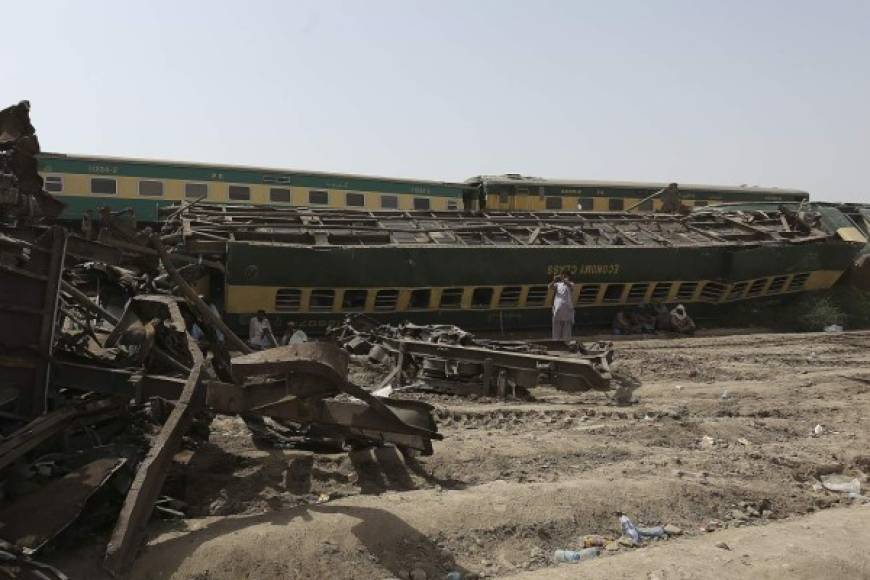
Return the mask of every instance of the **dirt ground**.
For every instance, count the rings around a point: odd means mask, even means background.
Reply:
[[[176,579],[221,580],[444,578],[451,570],[472,578],[551,578],[588,577],[669,580],[687,578],[870,578],[866,547],[870,538],[870,508],[846,494],[821,490],[818,477],[858,477],[867,493],[870,454],[870,332],[827,334],[758,334],[617,342],[616,365],[642,380],[635,406],[614,406],[603,393],[568,394],[546,388],[534,389],[535,401],[505,401],[419,392],[407,396],[432,402],[444,437],[431,457],[405,457],[390,447],[332,454],[255,447],[243,423],[235,417],[216,418],[209,442],[195,453],[180,484],[188,518],[153,523],[148,547],[141,553],[132,576],[137,580]],[[587,533],[619,538],[618,512],[626,512],[639,526],[670,525],[682,533],[631,548],[611,541],[598,559],[577,564],[553,564],[554,549],[578,549]],[[75,577],[99,578],[95,552],[55,555],[52,560]],[[384,371],[359,367],[354,378],[374,384]]]

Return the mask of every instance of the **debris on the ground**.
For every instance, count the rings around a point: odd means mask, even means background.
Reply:
[[[17,104],[0,111],[0,223],[27,223],[45,218],[56,217],[65,205],[43,190],[43,180],[37,171],[36,155],[40,150],[39,143],[30,119],[30,102],[22,101]]]
[[[637,544],[640,540],[640,535],[635,525],[627,515],[620,513],[619,516],[619,522],[624,536],[630,540],[632,544]]]
[[[597,547],[590,547],[577,550],[558,549],[554,551],[553,560],[556,563],[577,563],[581,561],[588,560],[599,556],[601,552],[601,548]]]
[[[861,481],[855,477],[849,477],[841,475],[832,474],[821,477],[821,486],[825,489],[829,491],[852,494],[861,495]]]
[[[434,325],[422,326],[406,323],[399,325],[379,325],[358,316],[346,319],[344,324],[331,328],[327,333],[350,353],[367,356],[368,360],[387,365],[392,369],[376,392],[387,394],[409,387],[451,391],[467,394],[513,398],[528,396],[528,389],[539,384],[549,384],[560,390],[575,392],[590,390],[614,391],[613,376],[610,366],[613,359],[612,344],[601,342],[585,344],[573,341],[567,345],[568,352],[552,352],[553,344],[524,341],[499,341],[480,339],[458,327],[450,325]],[[640,384],[621,381],[613,399],[626,399]]]

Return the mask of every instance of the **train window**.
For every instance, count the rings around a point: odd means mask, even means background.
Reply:
[[[463,294],[463,288],[446,288],[441,292],[440,308],[460,308]]]
[[[788,286],[788,291],[792,291],[802,289],[809,277],[809,273],[801,273],[794,275]]]
[[[228,190],[228,196],[229,200],[234,201],[246,201],[250,200],[250,187],[246,186],[234,185],[229,185]]]
[[[277,290],[275,302],[275,307],[276,311],[299,311],[301,300],[301,290],[297,289],[282,288]]]
[[[504,204],[508,203],[509,199],[509,196],[507,190],[503,190],[499,192],[498,200],[499,198],[499,203]]]
[[[558,210],[563,208],[562,198],[558,196],[547,196],[545,199],[545,208],[549,210]]]
[[[398,299],[399,291],[394,289],[386,289],[377,291],[375,298],[374,311],[392,311],[396,310],[397,303]]]
[[[546,301],[548,293],[548,286],[531,286],[528,290],[526,301],[526,306],[534,306],[543,305]]]
[[[447,209],[450,210],[456,210],[458,209],[458,205],[457,201],[453,201],[451,200],[447,202]]]
[[[472,294],[471,308],[482,309],[490,308],[494,292],[493,288],[479,287],[480,288],[475,288]]]
[[[62,176],[46,176],[44,179],[44,187],[45,191],[55,193],[63,191],[63,180]]]
[[[649,199],[644,201],[639,204],[638,209],[641,211],[645,211],[649,212],[653,211],[653,199]]]
[[[623,293],[625,288],[625,284],[607,284],[603,298],[603,303],[617,303],[621,302]]]
[[[397,196],[389,195],[381,195],[381,207],[385,209],[398,209],[398,200]]]
[[[624,200],[621,198],[608,198],[608,207],[609,211],[622,211],[624,208]]]
[[[696,200],[694,203],[694,207],[703,207],[708,205],[708,202],[704,200]]]
[[[350,289],[344,291],[342,303],[342,309],[346,311],[360,311],[364,310],[367,297],[369,291],[362,289]]]
[[[139,182],[139,196],[159,197],[163,195],[163,183],[159,181],[143,180]]]
[[[682,282],[679,286],[676,296],[676,300],[689,300],[693,298],[698,286],[698,282]]]
[[[594,208],[594,198],[578,198],[578,210],[588,211],[592,211]]]
[[[752,282],[746,294],[746,297],[753,297],[762,294],[763,290],[767,283],[767,278],[761,278],[763,279],[758,279]]]
[[[522,288],[519,286],[513,286],[511,287],[504,287],[501,292],[499,299],[499,307],[511,307],[518,306]]]
[[[521,196],[528,196],[529,194],[529,189],[525,187],[521,187],[516,189],[516,195]]]
[[[107,178],[91,178],[91,192],[97,194],[113,195],[117,193],[117,185],[115,179]]]
[[[423,309],[428,309],[431,301],[431,289],[416,289],[411,291],[410,297],[408,305],[408,309],[418,310]]]
[[[769,287],[768,286],[767,294],[771,294],[780,293],[785,287],[788,276],[777,276],[773,278],[773,279]]]
[[[671,290],[672,286],[672,282],[658,282],[655,286],[652,293],[651,298],[652,301],[662,301],[667,300]]]
[[[649,283],[636,283],[631,285],[626,301],[626,302],[631,303],[639,303],[643,302],[649,287]]]
[[[363,207],[365,204],[365,198],[364,194],[360,193],[356,193],[348,192],[346,195],[346,205],[349,207]]]
[[[594,304],[596,301],[601,287],[597,284],[593,285],[584,284],[581,288],[577,302],[579,304]]]
[[[700,300],[710,302],[718,302],[724,293],[727,286],[717,282],[706,282],[702,288],[700,296]]]
[[[280,203],[290,203],[292,200],[291,190],[287,188],[270,188],[270,201]]]
[[[430,200],[427,198],[419,198],[415,197],[413,201],[413,205],[415,210],[430,210]]]
[[[739,282],[733,285],[731,289],[730,289],[726,298],[728,300],[732,300],[736,299],[741,298],[748,285],[748,282]]]
[[[308,197],[308,202],[312,204],[322,204],[324,205],[329,203],[329,195],[327,191],[319,190],[310,190]]]
[[[200,198],[207,197],[208,193],[208,185],[205,183],[185,183],[185,197],[189,199],[193,198],[197,199]]]
[[[331,311],[333,307],[335,291],[331,289],[315,289],[311,291],[309,306],[309,310],[313,312],[326,312]]]

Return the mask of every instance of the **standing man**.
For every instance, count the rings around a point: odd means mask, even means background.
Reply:
[[[257,314],[249,320],[249,344],[256,349],[263,349],[277,346],[277,342],[272,331],[270,323],[264,310],[258,310]]]
[[[671,183],[661,191],[662,207],[661,211],[664,213],[680,213],[683,207],[680,194],[677,183]]]
[[[574,315],[573,292],[574,285],[567,270],[563,270],[561,274],[556,275],[549,286],[554,290],[553,309],[552,334],[552,339],[567,341],[571,339],[574,320]]]

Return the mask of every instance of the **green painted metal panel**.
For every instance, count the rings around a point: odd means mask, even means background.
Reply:
[[[165,200],[98,197],[72,196],[59,196],[58,198],[67,205],[59,217],[62,220],[79,220],[88,209],[95,213],[102,207],[107,207],[114,212],[132,208],[138,221],[153,222],[158,221],[158,207],[178,202]]]
[[[572,268],[577,272],[572,278],[581,283],[613,283],[646,281],[709,280],[736,281],[765,276],[826,269],[847,269],[855,254],[855,245],[846,243],[784,246],[714,246],[695,248],[656,247],[609,248],[595,247],[493,247],[425,246],[311,247],[237,242],[229,244],[227,264],[227,282],[231,285],[353,287],[391,287],[484,286],[530,284],[538,280],[543,284],[549,283],[553,269]]]

